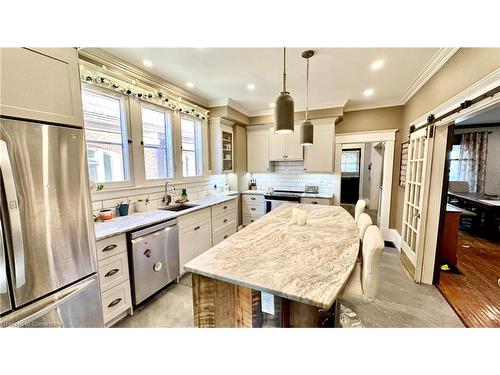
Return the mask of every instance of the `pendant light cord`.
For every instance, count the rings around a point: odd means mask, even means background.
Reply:
[[[306,104],[305,119],[308,120],[308,92],[309,74],[309,58],[307,58],[306,78]]]
[[[286,92],[286,47],[284,47],[283,50],[283,90],[281,91]]]

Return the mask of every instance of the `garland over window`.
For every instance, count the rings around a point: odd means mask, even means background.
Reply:
[[[104,68],[82,61],[80,61],[80,78],[83,83],[94,85],[115,91],[151,103],[184,113],[203,120],[207,119],[209,112],[203,108],[186,101],[180,97],[176,97],[153,87],[140,83],[136,79],[129,82],[124,79],[113,76]]]

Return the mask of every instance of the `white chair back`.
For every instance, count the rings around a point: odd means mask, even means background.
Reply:
[[[362,273],[361,277],[363,294],[367,300],[372,301],[375,299],[378,291],[379,280],[380,276],[379,265],[380,257],[384,249],[384,242],[382,234],[379,228],[375,225],[370,225],[366,230],[363,238],[362,259]]]
[[[363,240],[364,234],[367,228],[371,225],[372,225],[372,220],[370,216],[366,213],[362,213],[359,217],[357,223],[358,228],[359,232],[359,236],[360,240]]]
[[[359,218],[360,215],[365,212],[364,211],[366,206],[366,201],[362,199],[359,199],[356,204],[355,209],[355,216],[354,218],[356,223],[358,222]]]

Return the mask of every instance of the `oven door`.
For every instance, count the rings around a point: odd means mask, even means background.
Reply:
[[[266,204],[266,213],[270,213],[269,212],[277,207],[282,204],[288,203],[288,204],[292,203],[296,203],[298,204],[299,202],[295,200],[277,200],[267,199],[265,200]]]

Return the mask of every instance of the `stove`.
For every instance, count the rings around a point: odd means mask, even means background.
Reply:
[[[266,213],[270,212],[273,209],[279,206],[280,204],[289,202],[292,203],[300,203],[300,197],[305,192],[301,191],[277,190],[273,190],[275,191],[265,194],[264,196],[266,204]]]

